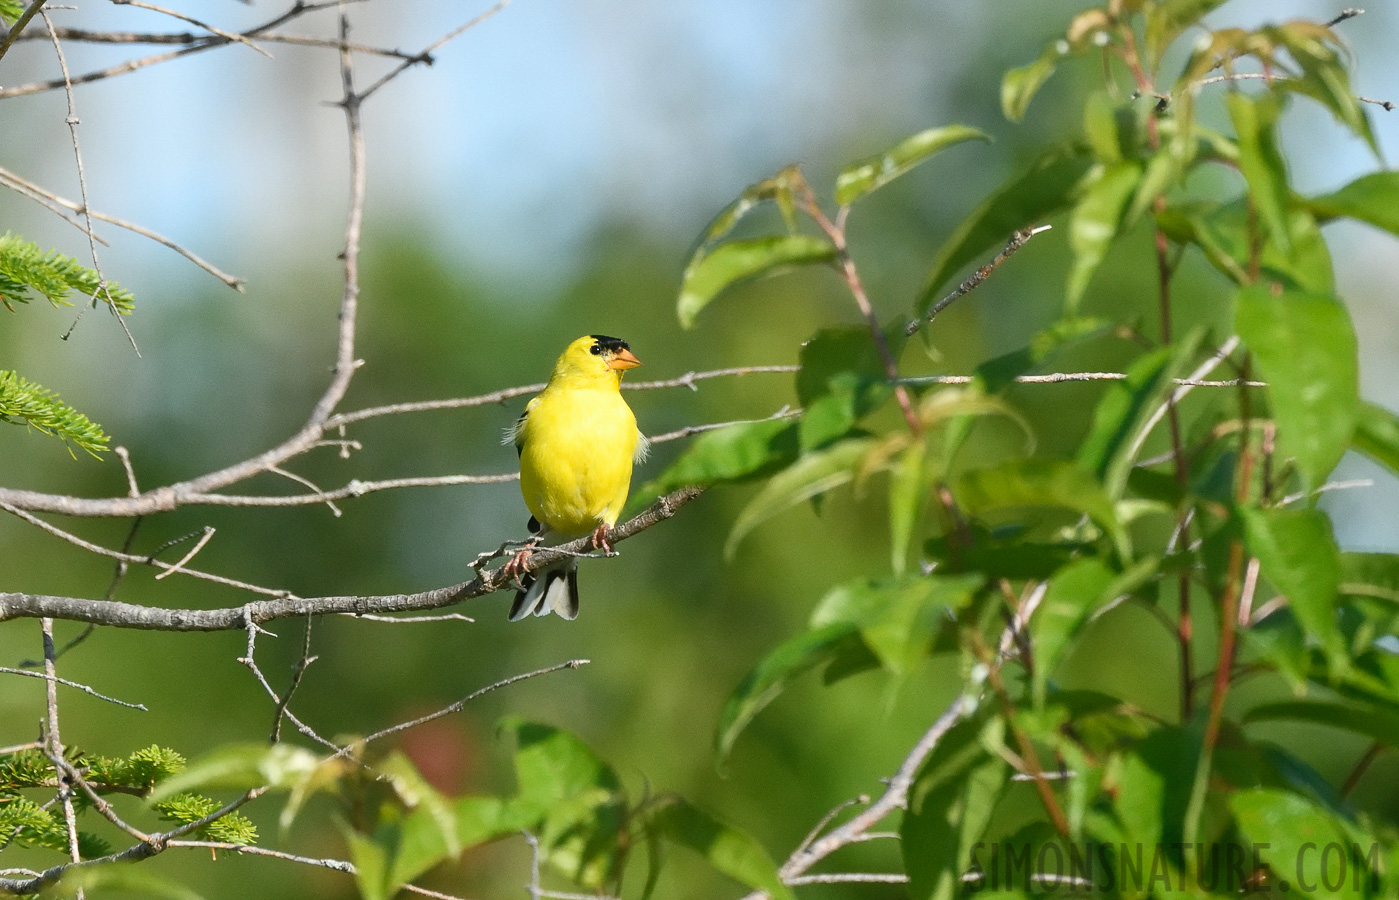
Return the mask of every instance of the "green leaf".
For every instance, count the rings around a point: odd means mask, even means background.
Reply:
[[[686,329],[692,328],[699,312],[728,287],[760,276],[773,275],[799,266],[830,262],[836,258],[835,248],[825,239],[802,234],[786,234],[733,240],[696,255],[684,273],[676,311],[681,324]]]
[[[1341,572],[1340,592],[1347,595],[1375,597],[1393,603],[1399,603],[1399,555],[1380,553],[1348,553],[1340,554]]]
[[[1299,78],[1280,81],[1279,86],[1312,97],[1332,112],[1336,119],[1365,141],[1378,158],[1379,148],[1365,112],[1351,85],[1345,61],[1342,57],[1343,46],[1332,29],[1316,22],[1294,21],[1285,24],[1264,26],[1258,33],[1286,49],[1302,71]]]
[[[1237,300],[1235,328],[1253,354],[1262,378],[1267,381],[1271,408],[1278,427],[1278,447],[1284,455],[1294,457],[1307,489],[1320,487],[1352,441],[1359,413],[1358,359],[1356,337],[1346,308],[1332,297],[1294,292],[1273,296],[1267,286],[1259,285],[1241,291]]]
[[[718,871],[753,889],[764,892],[774,900],[792,900],[791,891],[781,880],[775,863],[763,847],[752,837],[680,798],[674,798],[653,814],[653,822],[663,837],[701,855]]]
[[[861,580],[838,586],[825,596],[813,614],[810,628],[818,630],[837,625],[855,625],[864,642],[887,671],[899,678],[906,676],[927,653],[935,631],[947,618],[947,613],[964,609],[985,580],[979,575],[923,576],[880,582]]]
[[[767,202],[776,202],[781,210],[790,230],[795,229],[794,210],[794,193],[805,182],[798,166],[792,165],[783,169],[775,175],[747,187],[737,199],[723,210],[713,219],[702,238],[699,249],[692,258],[691,267],[698,261],[709,245],[723,238],[747,215]]]
[[[1275,127],[1279,112],[1277,100],[1271,94],[1252,97],[1233,90],[1226,95],[1226,104],[1237,135],[1240,154],[1240,168],[1248,185],[1250,197],[1265,228],[1285,253],[1291,251],[1291,237],[1286,215],[1288,207],[1288,183],[1286,167],[1277,143]]]
[[[738,737],[758,713],[779,696],[791,680],[811,669],[833,660],[848,645],[861,643],[856,623],[845,621],[818,626],[789,639],[767,654],[748,674],[729,697],[721,713],[716,736],[716,755],[720,766],[726,761]]]
[[[1048,683],[1068,647],[1087,622],[1093,612],[1119,597],[1135,590],[1156,574],[1160,564],[1158,560],[1148,559],[1141,561],[1123,573],[1114,572],[1098,559],[1085,559],[1071,563],[1051,578],[1040,608],[1031,620],[1030,630],[1034,639],[1035,663],[1033,686],[1036,708],[1043,708]]]
[[[1262,572],[1289,601],[1289,605],[1306,632],[1319,638],[1328,651],[1339,653],[1339,637],[1335,617],[1341,574],[1340,560],[1327,515],[1318,510],[1244,508],[1240,510],[1249,552],[1258,558]]]
[[[1306,204],[1320,221],[1324,222],[1343,217],[1354,218],[1399,236],[1399,172],[1377,172],[1360,177],[1335,192],[1306,200]]]
[[[501,730],[514,733],[517,743],[515,762],[519,791],[514,803],[519,816],[541,820],[544,828],[539,836],[543,860],[579,884],[597,891],[617,878],[623,854],[618,844],[624,826],[625,800],[617,774],[578,737],[553,727],[511,716],[501,723]]]
[[[25,9],[25,5],[19,0],[0,0],[0,20],[7,25],[12,25],[23,13]]]
[[[915,900],[950,900],[963,894],[962,874],[967,871],[996,806],[1008,786],[1009,766],[998,756],[989,754],[978,739],[985,722],[981,716],[956,724],[941,739],[920,770],[910,790],[907,807],[900,828],[900,846],[909,880],[909,896]]]
[[[1201,738],[1197,732],[1176,726],[1164,726],[1158,728],[1122,760],[1115,805],[1118,817],[1131,843],[1164,855],[1172,845],[1179,852],[1189,798],[1201,749]],[[1180,865],[1179,857],[1172,861]]]
[[[886,184],[945,149],[970,140],[991,141],[990,137],[981,130],[960,125],[950,125],[925,130],[904,139],[880,154],[860,160],[844,168],[837,177],[835,187],[835,200],[838,205],[847,206],[874,190]]]
[[[1121,228],[1127,205],[1136,191],[1142,175],[1142,167],[1138,162],[1118,162],[1101,171],[1097,178],[1090,180],[1069,218],[1069,242],[1074,255],[1074,265],[1071,271],[1066,292],[1066,307],[1071,313],[1076,310],[1084,292]]]
[[[959,481],[955,493],[960,507],[972,515],[981,515],[991,510],[1026,507],[1059,507],[1079,512],[1087,516],[1111,537],[1119,554],[1125,559],[1130,557],[1130,546],[1126,532],[1118,519],[1113,503],[1093,476],[1074,463],[1051,460],[1017,460],[997,466],[967,472]]]
[[[742,539],[755,527],[768,519],[801,503],[851,481],[855,467],[873,444],[868,438],[850,438],[823,450],[807,453],[790,466],[769,479],[766,485],[745,507],[736,519],[725,546],[725,557],[731,559]]]
[[[1337,702],[1299,701],[1285,701],[1260,705],[1249,710],[1243,720],[1248,723],[1266,721],[1298,721],[1329,726],[1362,735],[1389,746],[1399,746],[1399,713],[1376,705],[1358,707]]]
[[[1184,165],[1173,146],[1168,145],[1152,155],[1146,164],[1130,204],[1123,218],[1121,230],[1129,229],[1142,217],[1155,202],[1157,198],[1165,195],[1173,185],[1180,181]]]
[[[1358,861],[1348,856],[1321,852],[1329,846],[1348,848],[1353,844],[1350,836],[1329,813],[1297,794],[1276,789],[1256,788],[1238,791],[1229,797],[1229,805],[1240,829],[1271,870],[1292,889],[1307,897],[1346,898],[1365,896],[1364,886],[1370,879]]]
[[[975,369],[975,377],[986,393],[993,394],[1014,383],[1015,378],[1043,366],[1060,351],[1112,333],[1116,326],[1108,320],[1094,317],[1072,317],[1060,319],[1034,336],[1027,346],[984,362]]]
[[[1146,28],[1146,51],[1149,66],[1153,69],[1159,63],[1168,47],[1185,29],[1199,21],[1202,17],[1225,2],[1225,0],[1165,0],[1151,5],[1147,15]]]
[[[423,813],[425,819],[434,829],[447,854],[454,856],[461,852],[462,844],[457,832],[456,823],[457,815],[450,802],[427,781],[407,756],[400,751],[396,751],[377,767],[381,778],[390,784],[406,808]]]
[[[883,404],[893,393],[884,369],[882,360],[867,328],[856,326],[822,329],[802,346],[799,357],[800,369],[796,380],[797,394],[804,410],[798,427],[802,450],[818,449],[849,433],[860,419]],[[894,347],[900,346],[904,338],[901,333],[894,336]]]
[[[785,420],[769,420],[730,426],[702,434],[656,479],[637,491],[633,504],[646,505],[657,497],[682,487],[694,485],[704,486],[745,481],[765,476],[790,464],[798,456],[798,424]]]
[[[78,892],[105,897],[110,893],[128,893],[150,898],[167,898],[171,900],[201,900],[201,895],[187,887],[144,867],[135,866],[125,863],[112,863],[69,870],[57,883],[45,889],[45,896],[76,896]]]
[[[1013,123],[1022,121],[1033,98],[1046,81],[1054,74],[1060,59],[1068,49],[1067,45],[1056,41],[1047,45],[1036,60],[1022,67],[1007,70],[1002,79],[1000,97],[1003,114]]]
[[[1100,478],[1109,496],[1115,500],[1122,498],[1135,463],[1134,446],[1140,447],[1144,440],[1143,431],[1160,406],[1175,389],[1175,382],[1196,355],[1205,335],[1203,329],[1195,329],[1176,347],[1166,347],[1143,355],[1126,371],[1127,378],[1110,386],[1095,409],[1093,423],[1080,448],[1078,459],[1080,464]]]
[[[1375,404],[1363,401],[1359,407],[1355,433],[1352,439],[1354,448],[1395,472],[1399,472],[1399,416]]]
[[[312,775],[321,763],[321,759],[311,751],[287,744],[244,743],[225,746],[190,764],[188,768],[157,784],[148,799],[153,804],[182,792],[199,789],[221,789],[246,790],[262,786],[277,788],[290,788]]]
[[[1157,220],[1176,240],[1197,244],[1216,268],[1241,286],[1248,286],[1255,280],[1249,273],[1255,252],[1255,230],[1250,225],[1247,205],[1242,201],[1235,201],[1216,208],[1207,214],[1185,210],[1169,210]],[[1286,213],[1292,251],[1284,251],[1270,235],[1264,235],[1258,261],[1260,278],[1278,281],[1288,286],[1315,293],[1331,293],[1335,287],[1331,255],[1317,223],[1308,210],[1293,206]]]
[[[908,552],[918,524],[928,503],[932,482],[927,461],[927,443],[922,440],[914,440],[893,463],[889,479],[889,505],[891,568],[896,576],[902,576],[907,568]]]
[[[1002,245],[1017,231],[1064,210],[1070,205],[1080,181],[1093,163],[1091,156],[1079,144],[1054,147],[1041,156],[1028,170],[1013,177],[990,195],[962,222],[938,253],[916,304],[917,317],[921,318],[938,298],[938,290],[964,266],[980,258],[993,248]]]
[[[66,443],[70,442],[94,456],[106,451],[109,439],[100,426],[62,401],[57,394],[23,378],[13,371],[0,371],[0,421],[26,425],[44,434],[56,436]]]
[[[574,735],[557,728],[518,717],[508,717],[500,723],[500,731],[512,734],[517,743],[515,765],[521,803],[547,809],[559,803],[596,790],[613,791],[620,789],[620,783],[614,771],[582,741]]]
[[[1136,438],[1155,407],[1173,387],[1171,361],[1175,354],[1173,348],[1164,347],[1140,356],[1126,371],[1127,379],[1111,384],[1095,408],[1093,422],[1079,449],[1078,462],[1087,470],[1106,482],[1105,487],[1111,497],[1121,497],[1132,460],[1126,459],[1127,466],[1113,465]],[[1107,477],[1110,466],[1114,469],[1114,478]]]
[[[355,867],[355,878],[362,900],[388,900],[396,890],[389,885],[389,848],[377,842],[374,838],[346,827],[342,829],[350,851],[350,858]]]

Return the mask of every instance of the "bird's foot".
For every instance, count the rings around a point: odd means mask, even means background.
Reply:
[[[593,548],[603,550],[606,554],[610,555],[615,552],[614,548],[610,540],[611,533],[613,529],[609,524],[604,523],[599,525],[592,535],[591,540]]]
[[[531,541],[515,553],[512,557],[502,568],[507,580],[517,579],[525,573],[525,568],[535,548],[535,542]]]

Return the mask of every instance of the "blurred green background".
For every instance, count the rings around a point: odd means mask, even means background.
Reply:
[[[475,394],[543,379],[559,350],[579,333],[614,333],[632,342],[644,380],[727,366],[795,362],[800,343],[822,326],[858,320],[834,273],[805,272],[733,291],[682,332],[672,311],[680,270],[705,222],[744,186],[795,160],[822,186],[845,164],[922,127],[956,121],[988,129],[998,142],[958,148],[863,203],[851,223],[851,245],[883,318],[907,311],[942,237],[1041,140],[1080,129],[1062,114],[1092,67],[1061,72],[1017,128],[1000,120],[999,72],[1030,60],[1079,5],[939,2],[518,2],[379,93],[366,107],[370,164],[359,355],[365,361],[342,408]],[[508,675],[578,657],[591,664],[494,692],[458,715],[404,735],[400,744],[438,786],[453,793],[510,791],[509,753],[493,726],[507,712],[573,730],[611,761],[634,793],[677,791],[753,834],[782,857],[832,805],[877,787],[956,689],[955,663],[935,660],[889,704],[885,677],[869,673],[826,690],[812,678],[759,716],[722,772],[713,763],[712,732],[725,697],[766,650],[798,630],[826,587],[886,569],[883,499],[842,496],[763,525],[724,563],[722,541],[749,492],[725,488],[622,547],[620,559],[583,566],[581,619],[506,623],[504,593],[463,605],[478,621],[395,625],[333,618],[313,624],[313,664],[293,708],[324,735],[362,734],[437,708]],[[273,446],[300,425],[328,379],[338,298],[345,158],[331,54],[278,46],[275,64],[237,46],[78,90],[80,130],[93,206],[167,233],[250,282],[238,296],[164,249],[109,228],[103,271],[137,294],[136,355],[107,316],[91,310],[63,342],[75,312],[36,305],[1,317],[0,364],[58,391],[129,449],[143,488],[188,478]],[[386,492],[340,504],[283,510],[185,509],[141,523],[137,553],[210,524],[218,533],[198,558],[199,568],[305,595],[411,592],[464,580],[474,555],[524,533],[525,509],[514,484]],[[242,665],[243,634],[169,635],[104,629],[62,659],[60,673],[151,709],[134,713],[70,691],[61,694],[64,741],[111,756],[157,742],[194,757],[226,742],[264,739],[273,708]],[[512,471],[515,454],[498,439],[523,406],[506,406],[381,418],[350,428],[364,448],[345,460],[325,448],[296,461],[294,471],[324,486],[399,476]],[[939,319],[931,352],[910,348],[906,372],[959,372],[1016,347],[1056,318],[1066,267],[1063,229],[1035,240],[987,284]],[[1358,325],[1365,397],[1399,408],[1399,346],[1392,242],[1356,226],[1331,230],[1340,285]],[[627,395],[645,432],[766,415],[796,400],[791,376],[757,374]],[[169,853],[145,865],[180,877],[207,897],[354,896],[349,877],[274,861]],[[9,516],[0,520],[0,589],[93,597],[105,593],[113,567]],[[1105,679],[1166,716],[1176,708],[1174,663],[1136,650],[1153,625],[1127,615],[1106,618],[1077,652],[1074,677],[1086,686]],[[3,101],[0,164],[76,198],[61,92]],[[70,457],[55,440],[0,426],[2,484],[92,497],[126,492],[119,462]],[[1375,164],[1317,110],[1299,105],[1285,138],[1302,189],[1329,190]],[[1346,460],[1337,478],[1375,478],[1374,487],[1328,499],[1343,548],[1399,551],[1395,484],[1363,461]],[[378,1],[354,8],[357,40],[417,48],[475,12],[451,4]],[[1075,445],[1101,387],[1072,385],[1012,391],[1047,456]],[[422,883],[467,896],[509,896],[528,878],[527,847],[517,840],[479,850]],[[1359,93],[1393,99],[1399,11],[1384,7],[1345,27],[1357,53]],[[116,596],[134,603],[192,607],[234,606],[248,596],[205,583],[133,570]],[[269,843],[311,855],[345,855],[325,804],[313,804],[288,838],[277,837],[275,798],[248,810]],[[85,259],[82,235],[17,195],[0,193],[0,226]],[[1090,290],[1087,311],[1130,319],[1145,258],[1115,254]],[[43,710],[41,681],[0,679],[0,746],[33,739]],[[300,652],[303,624],[284,621],[258,643],[259,662],[280,690]],[[1335,14],[1328,3],[1241,1],[1214,14],[1217,23]],[[678,856],[661,885],[667,896],[707,896],[737,889]],[[51,77],[52,61],[35,41],[0,63],[4,85]],[[36,623],[0,624],[0,665],[41,655]],[[93,27],[165,27],[121,8],[54,13]],[[1200,265],[1180,302],[1208,319],[1225,294]],[[1325,774],[1342,773],[1362,748],[1342,739],[1302,751]],[[1384,756],[1366,778],[1374,805],[1393,804],[1399,764]],[[120,547],[129,522],[54,520],[88,539]],[[987,430],[976,446],[985,459],[1016,452],[1016,433]],[[1126,359],[1108,347],[1066,361],[1067,368],[1114,369]],[[119,58],[111,48],[71,47],[69,63],[78,71]],[[217,10],[224,28],[271,17],[273,6]],[[660,445],[636,479],[654,478],[684,445]],[[267,475],[248,488],[283,493],[295,486]],[[1394,147],[1395,125],[1375,112],[1382,145]],[[856,847],[872,864],[895,848]],[[861,897],[901,891],[862,885]],[[81,629],[60,623],[60,643]]]

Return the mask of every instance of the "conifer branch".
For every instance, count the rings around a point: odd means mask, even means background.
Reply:
[[[26,425],[44,434],[55,436],[66,443],[71,443],[96,456],[107,450],[108,438],[101,427],[65,403],[54,393],[33,382],[28,381],[13,371],[0,371],[0,421]]]

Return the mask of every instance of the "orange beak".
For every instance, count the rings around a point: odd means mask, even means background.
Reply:
[[[627,349],[621,349],[614,354],[607,362],[609,368],[615,370],[624,370],[636,367],[641,365],[641,361]]]

